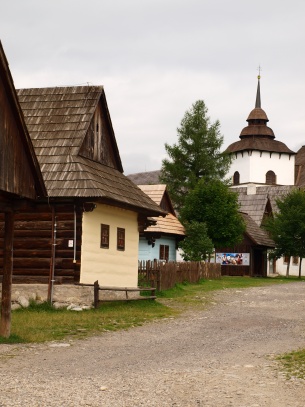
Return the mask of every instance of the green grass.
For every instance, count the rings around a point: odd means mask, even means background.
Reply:
[[[188,307],[206,307],[208,303],[212,301],[212,292],[216,290],[229,289],[239,289],[249,287],[290,282],[299,280],[295,278],[266,278],[224,277],[218,280],[202,280],[197,284],[177,284],[175,288],[157,293],[158,300],[154,301],[150,300],[129,302],[116,301],[102,304],[98,309],[86,310],[80,312],[63,309],[55,309],[46,303],[39,305],[31,302],[30,307],[12,311],[11,337],[7,339],[0,336],[0,343],[35,343],[56,340],[68,340],[72,338],[81,338],[107,331],[112,331],[134,327],[156,319],[174,317]]]
[[[18,338],[23,342],[31,343],[84,337],[102,332],[128,328],[141,325],[145,322],[174,315],[176,312],[156,301],[144,300],[146,301],[124,302],[114,302],[101,305],[98,309],[84,310],[80,312],[76,311],[69,311],[65,309],[55,309],[46,303],[39,305],[31,304],[30,308],[20,309],[12,312],[11,337]],[[11,338],[6,340],[2,337],[2,343],[10,343]]]
[[[170,299],[171,304],[175,301],[176,305],[180,304],[192,306],[205,305],[211,300],[211,292],[218,290],[229,289],[241,289],[250,287],[263,286],[277,284],[282,284],[290,282],[300,281],[295,278],[259,278],[237,277],[232,277],[224,276],[220,279],[216,280],[202,280],[197,284],[191,284],[187,283],[177,284],[174,288],[157,293],[157,297],[161,299]]]
[[[286,353],[277,357],[277,360],[279,360],[282,366],[282,369],[285,373],[287,378],[290,379],[296,377],[296,378],[305,379],[305,349],[299,349],[301,350],[290,352],[291,353]]]

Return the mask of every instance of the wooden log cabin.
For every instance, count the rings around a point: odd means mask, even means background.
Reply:
[[[0,262],[2,277],[1,310],[1,316],[0,335],[7,337],[10,335],[11,293],[13,264],[14,226],[14,220],[17,215],[18,211],[31,207],[31,201],[47,195],[40,169],[25,123],[14,86],[8,63],[1,42],[0,43],[0,215],[1,219],[0,254]]]
[[[244,233],[242,242],[233,247],[227,247],[216,249],[216,262],[221,263],[221,271],[222,275],[238,276],[267,277],[267,249],[274,249],[275,245],[272,239],[268,236],[267,232],[258,225],[249,214],[243,213],[242,214],[246,226],[246,230]]]
[[[123,170],[103,87],[99,86],[81,86],[79,87],[61,87],[17,90],[19,100],[45,183],[48,196],[16,214],[14,248],[14,268],[13,281],[17,283],[83,283],[93,284],[97,279],[102,286],[137,286],[138,254],[139,231],[143,230],[151,223],[150,216],[165,216],[165,212],[123,174]],[[22,174],[26,178],[29,170],[25,165]]]

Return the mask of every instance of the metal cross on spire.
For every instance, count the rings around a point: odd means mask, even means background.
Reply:
[[[260,74],[262,70],[262,67],[259,65],[257,69],[259,73],[258,75],[258,79],[260,79]]]
[[[260,87],[260,74],[262,69],[260,65],[259,64],[258,71],[259,71],[258,80],[257,93],[256,97],[255,108],[261,108],[261,104]]]

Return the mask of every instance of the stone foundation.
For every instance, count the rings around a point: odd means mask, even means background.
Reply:
[[[53,292],[53,304],[55,308],[64,307],[71,309],[76,309],[78,310],[92,308],[94,300],[94,293],[93,286],[63,285],[54,285]],[[43,302],[47,301],[48,291],[48,284],[14,284],[12,287],[12,309],[29,306],[30,301]],[[100,291],[99,293],[100,299],[104,299],[121,300],[126,298],[126,295],[124,291]],[[127,294],[129,297],[138,296],[137,292]],[[1,292],[1,284],[0,286],[0,294]]]

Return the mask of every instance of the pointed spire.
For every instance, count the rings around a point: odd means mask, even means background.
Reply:
[[[258,79],[257,92],[255,106],[255,108],[261,108],[261,104],[260,89],[260,75],[258,75]]]

